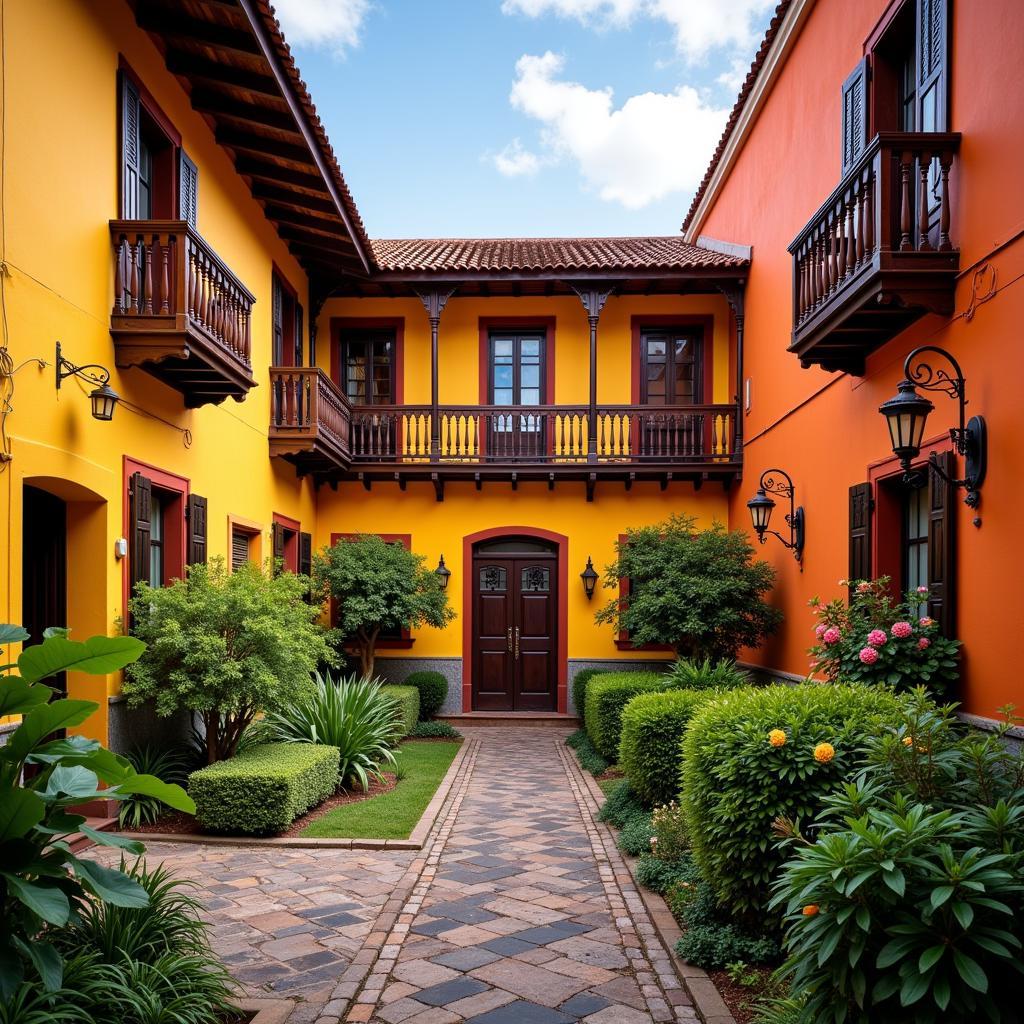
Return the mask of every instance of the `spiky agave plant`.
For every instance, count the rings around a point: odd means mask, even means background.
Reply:
[[[400,714],[398,702],[383,692],[380,679],[363,679],[354,674],[335,680],[328,674],[315,673],[316,688],[312,697],[279,711],[268,712],[265,719],[269,739],[273,741],[321,744],[337,747],[340,752],[339,776],[342,787],[357,781],[366,792],[371,778],[383,781],[381,765],[396,763],[393,750],[400,737]]]
[[[153,775],[169,783],[184,785],[189,770],[189,758],[186,750],[164,749],[146,743],[133,749],[124,756],[138,774]],[[119,828],[137,828],[154,823],[168,807],[156,797],[133,793],[120,802],[118,810]]]

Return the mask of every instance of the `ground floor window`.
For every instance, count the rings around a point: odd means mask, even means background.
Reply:
[[[915,486],[909,485],[904,488],[902,506],[903,520],[902,565],[901,581],[903,590],[908,591],[929,586],[929,512],[928,489],[920,482]],[[923,605],[920,614],[926,614]]]

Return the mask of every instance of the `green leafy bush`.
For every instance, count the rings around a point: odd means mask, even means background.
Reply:
[[[655,808],[651,816],[651,821],[653,833],[650,845],[652,851],[661,859],[672,862],[689,857],[690,847],[689,833],[682,810],[675,800]]]
[[[626,632],[637,646],[650,643],[671,645],[680,657],[734,658],[741,647],[755,647],[778,627],[783,615],[764,600],[774,584],[775,572],[766,562],[754,560],[755,549],[744,531],[729,531],[718,522],[709,529],[698,530],[694,516],[674,515],[668,521],[628,531],[626,538],[617,544],[617,560],[607,568],[603,585],[618,595],[596,614],[595,620]],[[620,579],[630,579],[629,594],[619,594]]]
[[[442,673],[434,671],[416,671],[408,675],[404,685],[416,687],[419,692],[419,716],[421,720],[428,720],[438,713],[447,698],[449,687],[448,681]]]
[[[628,819],[621,829],[617,838],[617,845],[624,852],[632,856],[638,856],[651,850],[651,842],[654,832],[650,813],[642,812],[635,815]]]
[[[642,693],[629,700],[622,712],[618,763],[640,798],[650,807],[671,802],[678,797],[680,785],[681,741],[687,725],[694,713],[714,693],[704,690],[671,690],[651,693]]]
[[[929,600],[926,586],[906,594],[901,602],[892,601],[889,576],[874,580],[848,581],[852,592],[849,604],[841,597],[823,604],[816,596],[810,603],[817,615],[816,642],[810,650],[814,669],[833,681],[886,684],[902,691],[924,684],[937,695],[947,694],[959,677],[959,641],[942,636],[937,622],[928,616],[920,617],[921,608]]]
[[[786,908],[788,965],[794,992],[806,994],[800,1021],[809,1024],[827,1017],[839,1024],[898,1024],[910,1020],[923,1024],[978,1019],[999,1021],[1018,1020],[1024,939],[1024,754],[1009,750],[999,735],[964,734],[956,722],[954,707],[936,708],[921,689],[908,696],[899,724],[868,739],[864,773],[828,800],[811,842],[793,828],[793,856],[778,879],[773,905]]]
[[[53,739],[53,733],[82,725],[99,707],[94,702],[62,698],[40,681],[67,670],[102,676],[125,667],[141,655],[144,644],[131,637],[94,637],[82,642],[71,641],[64,629],[47,629],[42,643],[23,648],[15,665],[0,669],[0,718],[19,714],[22,720],[0,752],[0,1007],[14,1001],[28,1013],[34,1013],[40,984],[46,1001],[62,987],[64,961],[50,939],[50,929],[64,927],[90,898],[127,907],[146,907],[149,897],[145,890],[125,873],[73,855],[66,841],[78,831],[96,843],[140,854],[143,844],[119,835],[94,830],[71,808],[94,799],[123,799],[134,794],[155,797],[177,810],[194,811],[193,803],[181,788],[135,771],[129,762],[79,734]],[[22,627],[0,624],[0,645],[22,644],[30,638]],[[26,780],[25,767],[35,767],[35,774]]]
[[[139,746],[126,753],[125,757],[136,772],[157,777],[166,782],[183,786],[190,767],[190,758],[187,750],[177,749],[162,749],[149,744]],[[166,805],[156,797],[137,794],[132,794],[119,803],[118,814],[119,828],[137,828],[154,823],[166,809]]]
[[[613,761],[618,757],[622,711],[631,699],[641,693],[667,689],[669,684],[663,673],[635,672],[606,673],[590,682],[586,689],[584,722],[586,730],[596,749],[606,758]]]
[[[582,722],[584,713],[586,688],[591,679],[604,673],[606,670],[595,668],[584,668],[574,675],[571,682],[571,689],[573,705],[577,716]]]
[[[437,720],[430,721],[421,721],[416,724],[410,734],[410,738],[429,739],[437,738],[454,739],[462,739],[462,734],[448,722]]]
[[[821,810],[824,798],[863,766],[862,750],[868,738],[899,719],[899,700],[888,690],[870,687],[804,684],[732,690],[707,702],[693,715],[683,741],[682,802],[697,864],[723,907],[737,914],[760,918],[768,903],[768,889],[786,855],[773,842],[773,825],[780,816],[810,822]]]
[[[414,729],[420,717],[420,691],[414,686],[388,684],[385,689],[386,693],[396,701],[398,708],[399,738],[410,735]]]
[[[596,776],[605,772],[610,766],[608,761],[597,751],[585,730],[580,728],[566,739],[566,743],[575,750],[580,764],[584,770]]]
[[[673,687],[692,690],[729,689],[751,685],[752,680],[746,672],[736,666],[735,662],[729,659],[714,661],[706,656],[703,660],[683,658],[677,660],[668,670],[668,675],[672,682]]]
[[[623,828],[630,819],[638,815],[644,816],[648,813],[630,786],[629,781],[624,779],[610,791],[604,803],[598,813],[598,820],[605,822],[617,828]]]
[[[690,857],[686,857],[673,861],[666,860],[652,853],[648,853],[640,857],[636,867],[636,879],[639,884],[652,891],[663,895],[681,882],[696,883],[699,879],[699,874]]]
[[[316,674],[316,688],[311,696],[281,710],[268,712],[264,721],[264,730],[270,742],[319,744],[335,748],[339,751],[339,778],[341,785],[346,787],[357,781],[366,792],[371,778],[382,781],[381,765],[395,763],[393,749],[405,726],[402,707],[377,680],[366,680],[353,675],[338,680]]]
[[[319,661],[331,658],[322,628],[316,623],[321,609],[307,602],[309,579],[286,572],[276,574],[249,562],[230,573],[221,559],[213,559],[209,565],[190,565],[187,578],[156,589],[141,583],[132,602],[133,632],[149,646],[142,657],[128,670],[123,689],[131,707],[153,700],[158,715],[168,716],[182,709],[202,715],[209,763],[234,755],[242,735],[260,712],[289,705],[311,692],[310,675]]]
[[[197,820],[205,829],[228,834],[272,834],[285,830],[294,819],[333,794],[339,783],[339,751],[333,747],[294,743],[268,743],[226,761],[221,761],[195,772],[189,777],[188,790],[195,803]]]

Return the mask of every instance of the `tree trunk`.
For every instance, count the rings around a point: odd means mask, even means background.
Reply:
[[[207,764],[211,764],[218,760],[218,740],[219,716],[217,712],[213,711],[208,711],[203,714],[205,733]]]

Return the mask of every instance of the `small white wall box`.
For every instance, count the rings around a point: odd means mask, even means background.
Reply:
[[[125,558],[128,552],[128,543],[126,539],[122,537],[115,540],[114,547],[114,552],[115,558],[119,560]]]

